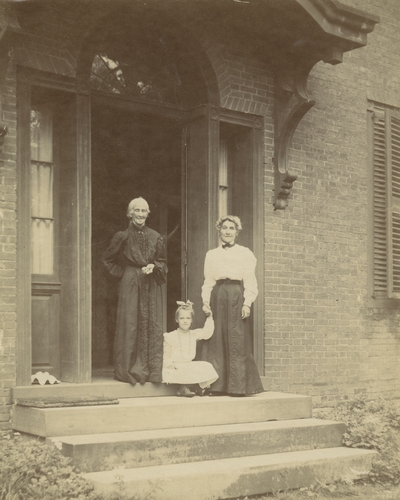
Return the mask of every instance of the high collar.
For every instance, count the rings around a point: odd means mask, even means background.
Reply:
[[[231,248],[235,246],[235,245],[234,241],[233,243],[222,243],[222,249],[227,249]]]
[[[132,228],[136,230],[137,231],[143,231],[145,229],[146,225],[144,224],[141,226],[139,226],[132,221],[131,220],[131,224]]]

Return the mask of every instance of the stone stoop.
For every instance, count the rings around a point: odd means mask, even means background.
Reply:
[[[57,442],[64,455],[71,457],[97,491],[107,493],[116,490],[135,500],[153,499],[168,500],[203,500],[226,499],[308,486],[318,481],[328,482],[345,477],[357,478],[369,470],[374,452],[342,447],[344,424],[312,418],[312,405],[310,397],[300,395],[266,392],[252,397],[209,397],[181,398],[168,396],[123,398],[115,405],[45,408],[20,406],[16,395],[12,419],[13,429]]]
[[[339,448],[332,448],[233,458],[138,468],[121,469],[105,472],[95,472],[84,474],[85,478],[93,483],[96,491],[107,493],[117,490],[134,500],[206,500],[227,499],[305,487],[317,482],[328,483],[341,478],[356,478],[370,470],[373,451]]]

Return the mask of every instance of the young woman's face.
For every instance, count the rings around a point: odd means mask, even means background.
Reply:
[[[223,243],[233,243],[238,233],[236,226],[232,221],[227,220],[223,222],[223,223],[220,230],[220,237]]]
[[[192,316],[191,312],[187,310],[182,309],[179,311],[178,320],[178,325],[181,330],[185,332],[189,330],[192,322]]]

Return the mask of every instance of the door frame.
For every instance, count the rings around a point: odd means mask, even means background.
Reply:
[[[258,285],[258,295],[256,300],[253,305],[253,347],[254,357],[260,374],[264,376],[265,368],[265,363],[264,314],[264,212],[264,165],[263,161],[264,155],[264,116],[224,109],[220,109],[220,122],[227,123],[233,125],[237,125],[251,129],[252,143],[252,195],[253,199],[252,214],[252,250],[257,260],[257,264],[255,273]]]
[[[29,127],[32,87],[37,86],[65,92],[75,101],[75,141],[76,145],[75,158],[76,162],[74,206],[71,211],[74,227],[72,244],[76,251],[70,284],[70,294],[77,293],[76,310],[69,325],[70,337],[62,344],[61,380],[74,383],[90,383],[92,370],[91,349],[92,338],[91,295],[92,291],[91,274],[91,102],[105,102],[108,98],[89,92],[86,86],[71,78],[46,74],[32,69],[18,68],[17,77],[17,180],[18,184],[17,197],[17,285],[18,289],[17,306],[17,385],[31,385],[32,340],[31,335],[31,293],[30,244],[30,203],[25,203],[31,196],[30,175],[30,150]],[[264,275],[263,254],[263,237],[258,236],[264,234],[263,211],[263,116],[226,110],[210,105],[203,105],[201,113],[209,113],[211,125],[206,167],[208,208],[207,218],[208,224],[206,240],[210,249],[215,246],[217,237],[214,226],[217,210],[217,188],[215,184],[218,158],[219,123],[224,122],[252,128],[252,160],[253,184],[253,250],[258,262],[256,273],[259,285],[259,296],[254,305],[254,354],[260,373],[264,373],[264,307],[263,284]],[[168,106],[132,102],[129,106],[138,113],[161,114],[181,120],[183,125],[193,117],[193,112]],[[113,99],[112,105],[126,109],[126,100]]]
[[[31,258],[31,209],[30,205],[31,193],[30,168],[30,115],[32,88],[36,87],[63,92],[74,104],[74,130],[70,131],[73,135],[76,146],[74,153],[74,183],[75,195],[70,204],[70,212],[73,216],[71,236],[71,246],[76,253],[75,264],[71,270],[70,295],[76,297],[77,309],[70,319],[68,331],[72,334],[67,339],[63,339],[61,350],[61,380],[68,382],[82,383],[91,381],[91,240],[90,161],[90,97],[88,93],[77,92],[76,79],[55,75],[44,74],[40,71],[23,68],[17,68],[17,235],[17,314],[16,351],[16,385],[31,385],[32,349],[31,299],[32,295]],[[61,294],[65,292],[61,283]]]
[[[263,154],[264,120],[263,116],[224,109],[209,105],[204,105],[190,111],[188,123],[193,123],[196,128],[194,152],[190,155],[190,137],[184,137],[184,156],[186,160],[185,172],[183,176],[185,185],[183,198],[194,198],[187,195],[192,183],[203,191],[196,199],[197,205],[193,207],[187,205],[183,220],[183,227],[186,227],[187,240],[184,246],[185,261],[190,262],[187,273],[189,280],[187,287],[189,294],[186,298],[194,301],[195,318],[202,318],[201,308],[200,289],[203,282],[203,265],[206,252],[218,245],[218,236],[214,225],[218,217],[218,174],[220,127],[222,123],[246,128],[251,136],[251,151],[249,160],[251,173],[251,200],[252,240],[250,245],[257,259],[256,274],[259,292],[253,307],[253,346],[254,356],[259,372],[264,375],[264,217],[264,206],[263,202],[264,184]],[[196,227],[197,233],[190,234],[190,228],[192,224]],[[197,168],[187,168],[190,161],[195,162]],[[200,141],[206,145],[203,150],[198,149]]]

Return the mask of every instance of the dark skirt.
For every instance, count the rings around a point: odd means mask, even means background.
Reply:
[[[215,326],[214,335],[202,345],[202,359],[211,363],[214,367],[219,376],[218,380],[211,385],[211,391],[240,395],[248,395],[260,393],[264,391],[260,377],[252,352],[252,339],[250,327],[250,318],[242,320],[241,316],[243,303],[243,285],[235,284],[217,283],[212,291],[210,304],[212,309]]]
[[[161,285],[158,284],[152,275],[144,275],[140,268],[127,266],[120,282],[119,289],[116,331],[114,343],[114,371],[116,379],[133,384],[149,382],[159,383],[162,381],[163,334],[162,317],[163,310]]]

